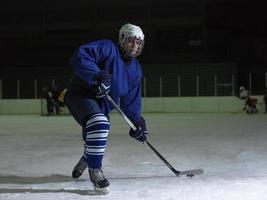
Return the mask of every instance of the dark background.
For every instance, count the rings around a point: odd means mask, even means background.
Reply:
[[[73,1],[59,0],[28,0],[24,1],[18,0],[10,0],[0,7],[0,56],[0,78],[3,82],[3,98],[12,98],[16,96],[16,79],[27,80],[39,79],[39,88],[50,82],[53,77],[64,86],[72,75],[69,66],[69,60],[73,52],[80,45],[98,39],[106,38],[118,41],[118,32],[122,24],[129,22],[140,25],[144,31],[146,43],[143,52],[139,59],[143,66],[144,75],[150,79],[161,74],[175,73],[197,75],[204,71],[207,76],[219,75],[223,76],[228,73],[235,75],[236,88],[242,85],[248,88],[248,74],[253,73],[253,89],[255,94],[263,94],[265,85],[264,75],[267,70],[267,8],[263,2],[230,0],[177,0],[153,1],[152,0],[130,1],[77,0]],[[31,98],[32,88],[30,92],[24,91],[24,98]],[[211,63],[227,63],[219,66],[212,67]],[[24,82],[24,87],[30,87],[31,83]],[[184,92],[184,96],[190,96],[194,94]],[[209,95],[209,92],[203,92],[203,95]],[[151,94],[152,97],[158,94]],[[166,94],[167,97],[173,94]]]

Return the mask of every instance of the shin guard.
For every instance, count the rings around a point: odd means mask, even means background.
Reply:
[[[104,155],[104,153],[106,146],[106,142],[110,127],[110,125],[106,116],[105,115],[101,113],[97,113],[97,114],[92,115],[87,121],[83,130],[85,144],[84,145],[84,156],[86,159],[89,168],[101,168],[102,164],[102,160]]]

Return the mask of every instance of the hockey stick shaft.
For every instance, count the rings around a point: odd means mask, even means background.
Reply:
[[[106,97],[109,101],[115,108],[119,113],[122,117],[133,130],[136,131],[137,129],[135,126],[123,112],[113,99],[107,94]]]
[[[115,108],[122,117],[133,130],[137,130],[137,128],[135,126],[130,120],[123,112],[113,99],[107,94],[106,97],[108,100]],[[180,171],[175,170],[171,164],[160,154],[150,142],[146,141],[147,144],[156,155],[164,162],[166,166],[170,169],[178,176],[180,173]]]
[[[167,167],[173,171],[173,173],[177,175],[178,177],[180,173],[180,171],[178,171],[175,169],[174,168],[161,154],[157,151],[153,145],[147,141],[146,142],[147,144],[152,150],[164,163]]]

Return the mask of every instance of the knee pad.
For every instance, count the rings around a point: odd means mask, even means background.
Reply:
[[[94,168],[98,168],[101,166],[102,158],[103,157],[106,146],[106,142],[108,135],[110,127],[109,121],[105,115],[101,113],[97,113],[89,117],[87,121],[84,126],[83,131],[84,140],[85,142],[84,155],[88,162],[89,167]]]

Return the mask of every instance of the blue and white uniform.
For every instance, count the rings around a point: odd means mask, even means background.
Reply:
[[[111,90],[109,94],[120,107],[132,122],[139,122],[141,115],[141,81],[142,75],[140,63],[135,58],[125,61],[118,46],[109,40],[99,40],[94,42],[83,45],[78,48],[71,59],[71,65],[74,71],[74,75],[64,99],[66,105],[76,120],[83,128],[83,138],[85,142],[85,147],[84,156],[88,163],[89,168],[100,168],[102,165],[102,160],[104,153],[107,138],[109,130],[109,124],[107,117],[113,108],[106,98],[99,99],[95,98],[96,92],[94,82],[100,70],[108,70],[112,77]]]

